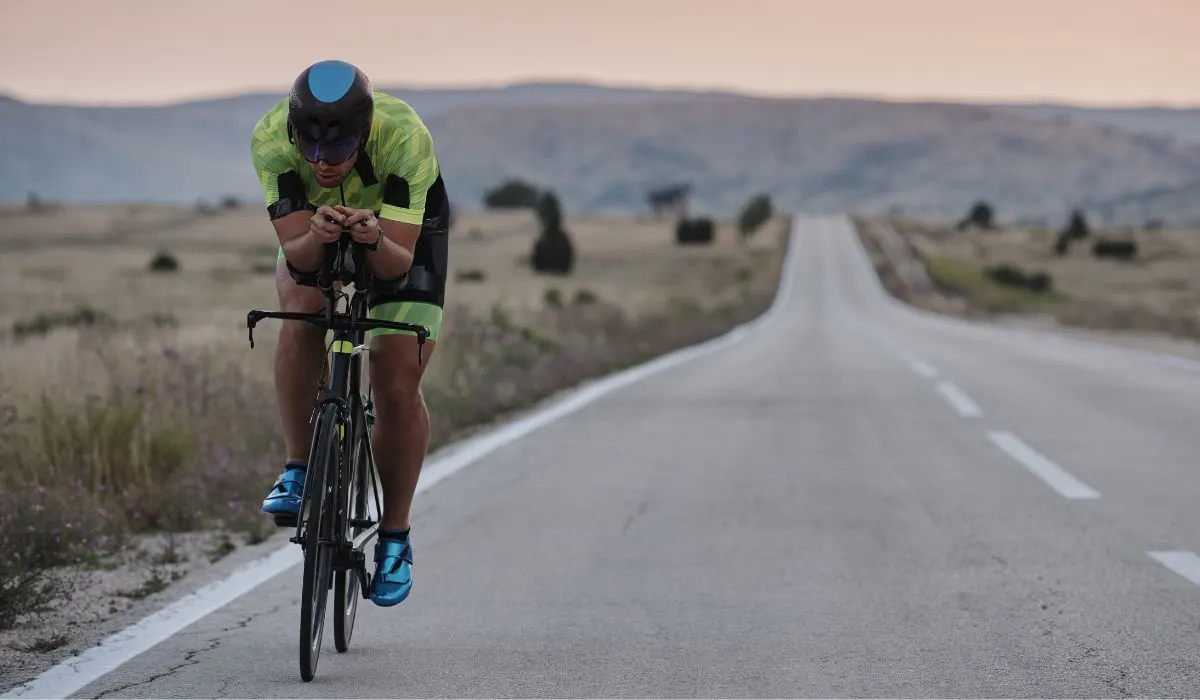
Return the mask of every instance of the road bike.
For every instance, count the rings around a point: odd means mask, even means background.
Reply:
[[[299,660],[302,680],[311,681],[315,674],[322,643],[328,592],[333,589],[338,612],[334,618],[335,647],[339,653],[347,651],[354,626],[359,597],[369,598],[370,576],[366,570],[364,548],[377,533],[382,512],[379,476],[370,438],[375,417],[369,385],[363,389],[363,353],[370,351],[364,342],[366,332],[377,329],[408,331],[417,334],[419,354],[431,332],[421,325],[370,319],[367,312],[379,295],[398,289],[403,280],[385,283],[368,274],[364,253],[378,247],[353,241],[348,230],[344,230],[339,241],[325,245],[325,263],[316,273],[303,273],[287,265],[297,284],[319,287],[326,296],[326,307],[323,312],[308,313],[250,310],[247,317],[250,347],[254,348],[254,329],[259,320],[270,319],[301,321],[333,333],[326,362],[328,385],[319,380],[313,415],[315,424],[306,471],[299,516],[276,516],[276,525],[297,528],[290,541],[300,545],[304,555]],[[337,309],[339,298],[347,302],[344,312]],[[352,283],[354,295],[347,295],[343,289]]]

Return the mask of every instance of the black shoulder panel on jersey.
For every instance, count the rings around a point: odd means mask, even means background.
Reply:
[[[383,204],[403,208],[408,208],[410,204],[410,191],[409,184],[406,179],[389,173],[383,195]]]
[[[303,183],[298,173],[294,171],[288,171],[277,176],[277,183],[279,195],[279,199],[267,208],[270,220],[274,221],[294,212],[310,208],[307,199],[307,194]]]
[[[363,150],[359,155],[354,165],[354,169],[358,173],[363,185],[369,187],[378,184],[378,179],[374,171],[374,166],[367,153]]]

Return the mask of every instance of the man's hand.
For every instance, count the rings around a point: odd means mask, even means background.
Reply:
[[[335,209],[328,206],[321,206],[311,218],[310,222],[309,235],[324,244],[337,242],[340,238],[345,215]]]
[[[350,229],[353,240],[361,244],[372,245],[381,241],[382,230],[378,219],[370,209],[352,209],[339,205],[335,208],[344,218],[343,227]]]

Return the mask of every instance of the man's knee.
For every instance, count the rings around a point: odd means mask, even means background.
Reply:
[[[389,334],[375,338],[369,354],[370,360],[370,380],[373,392],[382,403],[403,404],[420,398],[420,386],[425,369],[436,345],[435,341],[427,340],[419,350],[419,357],[417,339],[411,335]]]

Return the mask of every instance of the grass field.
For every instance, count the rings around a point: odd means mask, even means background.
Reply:
[[[80,332],[17,338],[20,328],[34,326],[55,316],[88,318],[79,311],[92,308],[128,330],[176,327],[171,336],[178,343],[246,348],[244,324],[247,309],[274,307],[275,238],[260,206],[243,207],[201,217],[187,207],[136,206],[70,209],[35,215],[0,211],[0,242],[7,252],[0,259],[0,338],[21,348],[0,358],[0,378],[21,378],[10,390],[40,390],[61,374],[64,357],[74,364]],[[672,222],[593,218],[568,219],[567,226],[578,250],[578,266],[573,275],[562,278],[533,275],[526,260],[538,227],[534,216],[526,211],[462,216],[453,233],[450,252],[452,274],[447,291],[448,326],[457,317],[474,317],[500,307],[516,323],[533,323],[555,296],[568,305],[579,297],[599,300],[633,318],[694,306],[711,309],[739,302],[745,293],[768,290],[781,242],[781,219],[770,223],[746,244],[738,243],[730,222],[721,222],[716,245],[682,248],[673,244]],[[241,362],[253,364],[257,374],[270,369],[257,361],[270,358],[275,322],[263,322],[263,349],[241,354]],[[159,249],[169,251],[181,265],[176,273],[154,273],[146,268]]]
[[[86,628],[77,626],[64,636],[63,615],[89,615],[94,624],[165,588],[172,581],[274,531],[257,509],[283,459],[271,378],[278,322],[264,321],[255,333],[256,349],[249,349],[244,319],[249,308],[274,308],[274,233],[258,205],[200,214],[190,207],[139,206],[0,211],[0,480],[0,644],[19,639],[17,657],[61,651]],[[432,448],[580,381],[718,334],[766,309],[777,284],[788,222],[780,218],[770,220],[746,242],[739,239],[731,222],[720,222],[714,245],[680,247],[673,242],[673,221],[564,217],[576,249],[577,269],[567,277],[536,275],[526,262],[539,226],[531,212],[461,215],[451,233],[447,310],[442,337],[422,386],[432,414]],[[160,251],[168,251],[180,266],[174,271],[150,271],[149,262]],[[82,585],[90,589],[85,612],[61,604]],[[21,663],[0,655],[0,666]]]

